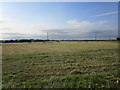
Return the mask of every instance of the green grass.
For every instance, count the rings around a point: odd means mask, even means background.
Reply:
[[[120,63],[118,61],[118,49],[117,45],[118,43],[114,41],[110,42],[106,41],[106,42],[101,41],[97,42],[91,42],[62,42],[56,43],[58,42],[37,43],[14,43],[6,44],[8,43],[3,44],[3,78],[3,88],[118,88],[119,86],[120,81],[119,74],[119,67]]]

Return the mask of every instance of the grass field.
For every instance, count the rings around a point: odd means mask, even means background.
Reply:
[[[2,56],[3,72],[3,78],[2,76],[3,82],[3,88],[118,88],[120,85],[120,80],[119,76],[120,72],[119,71],[119,67],[120,63],[118,61],[118,51],[119,53],[118,46],[118,42],[116,41],[82,41],[78,42],[73,41],[75,42],[46,42],[20,43],[3,43],[2,46],[2,52],[3,58]]]

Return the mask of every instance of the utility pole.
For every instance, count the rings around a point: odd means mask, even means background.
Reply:
[[[47,34],[47,40],[49,40],[48,37],[49,39],[48,35],[48,31]]]
[[[97,33],[95,31],[95,40],[97,40]]]
[[[109,40],[111,40],[111,36],[109,36]]]

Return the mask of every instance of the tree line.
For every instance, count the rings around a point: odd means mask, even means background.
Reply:
[[[33,42],[44,42],[53,41],[57,42],[62,41],[109,41],[107,40],[48,40],[34,39],[21,39],[19,40],[0,40],[0,43],[13,43],[26,42],[30,43]],[[119,37],[115,40],[120,40],[120,37]]]

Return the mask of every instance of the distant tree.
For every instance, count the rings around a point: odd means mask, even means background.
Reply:
[[[120,40],[120,37],[117,37],[117,40]]]

